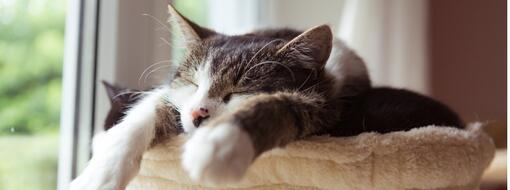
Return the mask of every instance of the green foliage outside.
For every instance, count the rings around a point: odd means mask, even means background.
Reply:
[[[173,3],[174,7],[188,18],[192,20],[198,24],[204,27],[207,21],[207,5],[206,7],[207,1],[205,0],[174,0]]]
[[[0,0],[0,154],[2,161],[0,165],[0,189],[19,190],[56,190],[56,185],[58,149],[58,135],[61,92],[61,76],[62,70],[65,16],[66,0]]]
[[[54,132],[58,130],[60,109],[61,77],[63,57],[63,47],[66,0],[0,0],[0,122],[0,135],[13,134],[32,134],[42,132]],[[201,24],[206,21],[206,8],[204,0],[175,0],[175,6],[189,17]]]
[[[63,56],[63,43],[65,19],[65,0],[0,0],[0,122],[0,135],[13,134],[32,134],[40,132],[58,131],[60,108],[61,78]]]
[[[0,157],[2,158],[2,162],[0,162],[0,189],[5,190],[56,190],[58,143],[58,134],[41,134],[39,135],[22,135],[4,136],[0,137]]]
[[[56,189],[58,154],[58,134],[61,96],[61,81],[63,59],[66,0],[0,0],[0,156],[2,160],[0,164],[0,189],[19,190],[51,190]],[[189,17],[201,24],[206,21],[206,11],[205,0],[174,0],[175,6]]]

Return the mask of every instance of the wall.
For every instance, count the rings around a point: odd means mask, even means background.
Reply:
[[[431,0],[429,6],[429,20],[430,80],[431,94],[449,105],[461,115],[465,121],[473,121],[473,120],[506,122],[506,107],[507,103],[506,84],[506,7],[506,0],[492,0],[488,1],[470,0],[457,1],[453,0],[443,0],[437,1]]]
[[[287,27],[304,30],[321,24],[327,24],[331,26],[335,32],[338,30],[339,23],[343,12],[344,0],[323,0],[319,1],[301,0],[261,0],[259,3],[259,27]]]

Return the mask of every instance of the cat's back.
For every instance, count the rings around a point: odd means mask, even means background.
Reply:
[[[364,132],[376,132],[385,133],[395,131],[404,131],[419,127],[432,125],[441,126],[446,126],[458,128],[463,128],[464,124],[456,113],[444,104],[431,98],[408,90],[388,88],[374,88],[350,99],[344,114],[344,118],[340,124],[331,133],[336,136],[346,136],[355,135]]]
[[[412,91],[403,89],[387,88],[375,88],[362,95],[364,99],[362,105],[368,111],[364,112],[368,114],[386,115],[388,116],[397,115],[397,117],[414,117],[421,118],[423,121],[416,121],[416,125],[440,125],[458,127],[462,127],[463,123],[455,112],[446,105],[439,101]],[[412,119],[406,119],[410,121]]]

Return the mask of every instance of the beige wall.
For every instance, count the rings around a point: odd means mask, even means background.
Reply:
[[[303,30],[322,24],[327,24],[332,27],[334,31],[338,31],[338,26],[343,12],[344,0],[322,0],[318,1],[302,0],[262,0],[261,2],[259,21],[261,27],[288,27]]]
[[[431,0],[429,8],[429,26],[430,74],[431,94],[449,105],[461,115],[465,121],[479,120],[484,121],[506,121],[506,45],[506,0],[490,0],[486,1],[474,0]]]

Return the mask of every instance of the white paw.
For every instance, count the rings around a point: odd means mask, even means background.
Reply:
[[[224,123],[213,127],[205,126],[196,130],[192,137],[188,140],[184,146],[184,151],[182,157],[182,164],[192,180],[214,185],[229,183],[239,181],[243,176],[249,166],[253,162],[255,151],[252,142],[248,134],[238,126],[228,123]]]
[[[107,133],[102,133],[94,137],[93,147],[94,151],[93,156],[85,168],[78,177],[71,182],[70,186],[70,190],[123,190],[129,181],[129,179],[135,175],[138,169],[139,163],[139,159],[134,158],[133,155],[132,149],[126,142]]]
[[[89,162],[87,166],[81,174],[75,179],[71,182],[70,186],[70,190],[113,190],[120,189],[118,184],[119,178],[115,173],[116,173],[114,165],[109,165],[104,160],[94,159],[98,157],[96,157]]]

